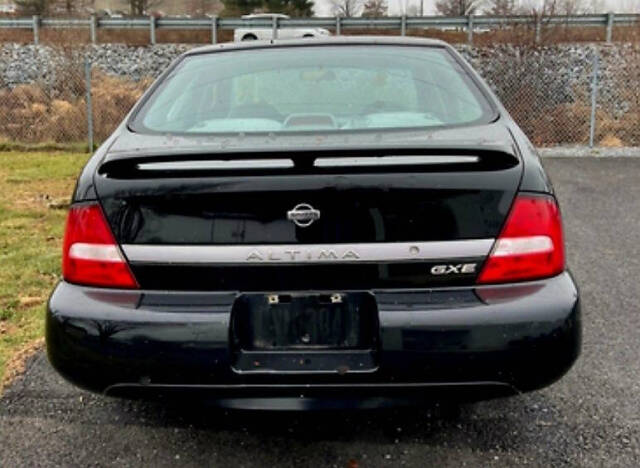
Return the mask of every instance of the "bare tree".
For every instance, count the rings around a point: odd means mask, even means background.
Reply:
[[[522,6],[522,12],[525,14],[530,14],[535,17],[539,18],[558,14],[559,8],[558,9],[559,0],[529,0],[524,2]]]
[[[75,11],[77,7],[77,3],[76,0],[63,0],[61,3],[67,13],[71,13]]]
[[[536,16],[567,15],[567,16],[580,14],[589,11],[588,2],[584,0],[529,0],[523,4],[523,13],[529,13]]]
[[[504,16],[517,14],[519,11],[519,2],[516,0],[492,0],[491,6],[489,10],[489,14],[499,16]]]
[[[386,0],[368,0],[364,3],[362,16],[366,17],[377,18],[382,17],[387,15],[388,9],[388,5]]]
[[[578,14],[585,13],[588,9],[584,0],[558,0],[558,6],[559,14],[561,14],[569,16]]]
[[[590,0],[589,2],[588,9],[590,13],[604,13],[605,11],[605,7],[604,0]]]
[[[334,16],[351,17],[359,16],[362,14],[364,6],[364,0],[330,0]]]
[[[186,9],[188,14],[192,16],[204,16],[208,14],[214,13],[218,4],[217,0],[189,0],[186,5]]]
[[[81,13],[89,7],[93,7],[95,3],[95,0],[49,0],[49,4],[52,6],[55,6],[58,11],[62,11],[68,15],[76,14],[77,13]]]
[[[477,11],[480,2],[476,0],[438,0],[435,5],[436,11],[443,16],[463,16],[474,13]]]
[[[15,3],[18,8],[19,15],[45,15],[49,10],[50,4],[50,0],[15,0]]]
[[[162,4],[163,0],[120,0],[129,6],[130,14],[134,16],[142,16],[148,14],[150,9],[158,6]]]

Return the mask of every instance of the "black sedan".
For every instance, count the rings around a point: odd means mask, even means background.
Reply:
[[[578,289],[566,267],[562,224],[557,201],[534,148],[486,85],[453,48],[436,40],[356,37],[310,41],[258,42],[200,48],[184,54],[157,80],[111,137],[97,150],[80,175],[69,212],[63,248],[63,279],[55,289],[48,304],[46,334],[49,360],[64,377],[83,388],[118,396],[189,395],[230,407],[279,408],[373,407],[391,403],[412,404],[435,398],[478,399],[533,390],[553,383],[569,370],[579,354],[581,333]]]

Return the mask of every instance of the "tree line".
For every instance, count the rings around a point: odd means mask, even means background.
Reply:
[[[572,15],[588,13],[595,13],[604,11],[604,0],[436,0],[435,9],[437,14],[445,16],[466,16],[474,14],[485,14],[497,16],[514,15],[530,15],[539,16],[562,15]],[[360,16],[379,17],[387,15],[388,7],[385,0],[330,0],[333,8],[333,13],[338,16]],[[429,3],[434,0],[406,0],[405,14],[409,16],[419,16],[423,14],[424,3]]]
[[[313,12],[313,0],[186,0],[185,5],[185,14],[199,16],[219,11],[220,1],[224,7],[222,16],[235,16],[257,12],[275,12],[288,14],[292,16],[303,17],[311,16]],[[18,10],[18,14],[23,16],[32,15],[46,16],[52,14],[66,14],[70,16],[85,13],[94,9],[95,0],[15,0]],[[160,10],[163,5],[167,5],[172,0],[120,0],[120,7],[127,13],[133,16],[140,16],[153,14],[155,10]]]
[[[20,15],[37,15],[44,16],[53,13],[66,13],[70,15],[85,12],[94,7],[95,0],[14,0]],[[121,5],[123,9],[127,9],[131,15],[141,15],[145,14],[155,7],[161,4],[164,0],[121,0]]]
[[[438,0],[435,5],[437,13],[446,16],[463,16],[482,13],[495,16],[516,15],[526,15],[531,14],[539,16],[560,15],[574,15],[588,13],[595,13],[604,10],[604,0]]]
[[[435,7],[437,13],[446,16],[463,16],[482,13],[493,15],[503,15],[530,14],[538,16],[561,15],[570,15],[604,11],[604,0],[436,0]],[[224,7],[220,15],[230,17],[259,12],[269,12],[282,13],[297,17],[313,16],[313,0],[187,0],[185,13],[200,15],[211,13],[220,1]],[[92,8],[96,0],[15,0],[20,14],[45,16],[55,11],[72,15]],[[388,15],[388,0],[329,0],[334,16],[352,17],[356,16],[381,17]],[[154,8],[160,8],[167,0],[120,0],[123,9],[127,10],[129,14],[136,16],[151,14]],[[406,15],[417,16],[422,14],[424,2],[430,2],[434,0],[406,0]]]

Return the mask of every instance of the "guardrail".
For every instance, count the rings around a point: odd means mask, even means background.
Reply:
[[[218,30],[229,30],[248,27],[273,29],[273,38],[277,38],[279,29],[302,27],[318,27],[335,29],[337,35],[348,29],[375,29],[398,30],[401,35],[406,35],[408,28],[425,28],[442,29],[457,28],[466,30],[468,42],[473,43],[474,30],[521,25],[528,25],[534,29],[536,42],[540,42],[541,27],[562,25],[573,27],[595,26],[603,27],[605,42],[611,42],[614,25],[640,25],[640,14],[620,14],[609,13],[603,14],[568,16],[471,16],[454,17],[432,16],[414,17],[404,16],[375,18],[353,17],[274,18],[169,18],[142,17],[122,18],[98,18],[94,16],[84,19],[41,18],[37,16],[30,18],[0,18],[0,29],[32,29],[34,42],[39,43],[39,33],[41,28],[69,29],[74,28],[88,29],[92,43],[97,43],[97,29],[149,29],[150,44],[156,44],[156,29],[176,29],[211,30],[211,42],[216,44]]]

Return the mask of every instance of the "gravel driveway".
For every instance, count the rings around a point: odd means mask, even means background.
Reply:
[[[116,400],[86,393],[67,384],[52,371],[42,351],[29,362],[27,373],[6,391],[0,402],[0,466],[110,466],[298,466],[368,467],[373,466],[585,465],[590,466],[638,466],[640,462],[640,307],[640,158],[575,159],[565,158],[545,161],[563,206],[570,264],[582,291],[585,330],[583,352],[579,362],[565,378],[548,389],[526,395],[452,408],[436,406],[417,411],[390,411],[358,413],[289,414],[229,412]]]

